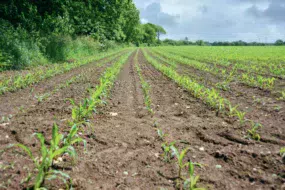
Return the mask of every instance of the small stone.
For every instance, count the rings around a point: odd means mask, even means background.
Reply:
[[[275,178],[279,177],[275,174],[272,174],[273,179],[274,178]]]
[[[256,172],[258,170],[256,168],[252,168],[254,169],[252,170]]]
[[[7,135],[4,137],[7,139],[10,137]]]
[[[128,175],[128,172],[126,171],[123,172],[124,175]]]
[[[190,106],[186,106],[186,109],[190,109]]]
[[[201,151],[205,151],[204,147],[200,147],[199,150]]]
[[[173,105],[177,106],[180,104],[176,103]]]
[[[159,153],[155,153],[155,157],[158,158],[159,158]]]
[[[6,127],[4,126],[9,125],[9,123],[4,123],[0,124],[0,126]]]
[[[135,173],[131,176],[134,177],[139,174],[137,173]]]
[[[221,169],[223,167],[220,165],[216,165],[216,167],[215,165],[216,169]]]
[[[117,116],[118,114],[119,113],[111,112],[110,111],[110,115],[113,116]]]

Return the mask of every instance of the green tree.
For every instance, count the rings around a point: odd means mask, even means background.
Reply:
[[[279,41],[278,39],[275,43],[276,46],[280,46],[284,45],[284,42],[283,41],[279,39]]]

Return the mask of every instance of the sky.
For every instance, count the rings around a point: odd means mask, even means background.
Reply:
[[[198,40],[200,39],[212,42],[215,41],[232,41],[241,40],[249,42],[251,41],[264,42],[273,42],[279,39],[285,40],[285,0],[133,0],[140,11],[141,21],[143,23],[149,22],[163,26],[166,29],[167,33],[163,38],[177,39],[185,39],[185,37],[192,41]]]

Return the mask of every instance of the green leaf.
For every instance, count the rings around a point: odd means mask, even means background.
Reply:
[[[55,151],[53,153],[51,157],[52,159],[63,154],[67,151],[68,147],[69,146],[65,146],[65,147],[58,149]]]
[[[40,168],[36,177],[35,182],[34,189],[36,189],[40,188],[43,182],[45,176],[45,172],[44,172],[43,168]]]
[[[194,175],[194,166],[190,161],[189,163],[189,175],[192,176]]]
[[[32,160],[35,161],[35,160],[31,151],[28,147],[22,144],[15,144],[11,146],[16,146],[20,148],[25,151]]]
[[[189,148],[184,148],[186,149],[182,150],[181,154],[180,152],[179,161],[180,165],[182,165],[183,161],[184,158],[186,154],[189,150]]]
[[[179,159],[180,155],[177,149],[173,144],[171,147],[170,145],[170,147],[174,154],[177,158],[178,159]]]

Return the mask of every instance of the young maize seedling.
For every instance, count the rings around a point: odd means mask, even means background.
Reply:
[[[186,163],[183,162],[183,160],[185,156],[189,150],[189,148],[187,148],[183,149],[180,153],[178,150],[173,144],[172,146],[170,146],[171,149],[174,155],[175,157],[176,155],[177,160],[177,164],[179,169],[178,170],[178,180],[177,184],[180,185],[178,184],[182,185],[182,183],[180,183],[180,180],[184,180],[184,179],[182,175],[182,169],[186,167],[188,164],[188,162]]]
[[[235,114],[238,118],[240,122],[240,125],[243,126],[244,125],[246,121],[245,116],[246,112],[242,112],[242,111],[235,110]]]
[[[285,90],[283,91],[281,91],[281,95],[278,99],[277,97],[277,100],[281,100],[285,101]]]
[[[69,154],[71,157],[75,158],[76,154],[74,147],[72,145],[76,143],[83,142],[86,144],[84,140],[78,137],[77,138],[77,134],[78,129],[76,125],[73,126],[70,132],[66,138],[64,138],[64,135],[58,132],[58,127],[55,123],[52,130],[52,138],[50,142],[50,149],[45,144],[45,140],[44,136],[40,133],[33,134],[39,139],[41,145],[40,154],[40,158],[35,158],[30,148],[22,144],[16,144],[12,145],[20,148],[25,151],[28,155],[33,161],[37,170],[37,174],[34,178],[34,182],[33,189],[45,189],[42,186],[46,179],[50,180],[58,178],[62,180],[66,184],[67,188],[69,186],[67,180],[70,180],[70,177],[66,173],[53,169],[52,167],[56,159],[65,153]]]
[[[187,190],[185,189],[192,190],[205,190],[205,188],[199,188],[197,187],[197,183],[199,179],[199,176],[195,176],[194,173],[194,166],[196,165],[200,167],[203,165],[196,163],[192,163],[190,160],[188,163],[188,172],[189,178],[184,181],[184,189]]]
[[[230,89],[229,83],[226,81],[224,81],[220,83],[217,83],[215,86],[220,89],[224,91],[229,91]]]
[[[167,143],[169,142],[165,142],[161,145],[163,152],[164,163],[165,162],[170,162],[170,160],[172,156],[171,152],[169,151],[171,151],[171,147],[174,146],[175,142]]]
[[[70,99],[70,101],[73,107],[72,108],[72,119],[74,124],[84,123],[92,114],[92,113],[96,112],[95,107],[95,100],[94,102],[93,99],[84,98],[83,103],[79,102],[81,103],[78,105],[75,104],[74,100]]]
[[[45,94],[37,96],[36,94],[35,97],[37,99],[38,103],[42,102],[43,101],[50,96],[50,93],[45,93]]]
[[[284,147],[280,149],[280,154],[282,158],[283,163],[285,163],[285,147]]]
[[[252,128],[249,130],[247,130],[247,134],[246,138],[252,139],[258,141],[259,141],[261,137],[260,136],[257,131],[258,131],[259,128],[263,127],[260,123],[256,123],[252,121],[251,120]]]
[[[164,133],[161,129],[157,129],[157,133],[161,141],[164,141],[166,136],[168,135]]]
[[[230,102],[228,102],[229,114],[230,118],[231,117],[235,116],[236,110],[237,112],[238,105],[237,105],[233,107]]]

